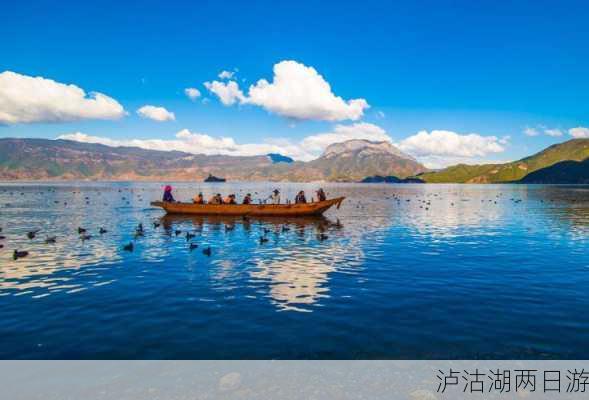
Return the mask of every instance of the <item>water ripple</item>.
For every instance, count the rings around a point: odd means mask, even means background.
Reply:
[[[0,312],[1,356],[16,358],[126,358],[317,358],[326,353],[335,358],[432,358],[471,357],[485,353],[490,358],[512,358],[533,353],[548,357],[588,356],[589,342],[580,332],[588,330],[589,276],[589,188],[578,186],[472,185],[381,185],[325,184],[330,196],[347,196],[340,210],[330,210],[325,219],[267,219],[166,217],[148,202],[160,196],[161,185],[149,183],[88,183],[0,184],[0,245]],[[176,184],[176,197],[188,199],[196,191],[267,194],[275,184]],[[301,187],[309,192],[316,187],[310,184],[279,184],[284,196],[292,198]],[[29,256],[15,261],[11,253],[16,249],[29,251]],[[77,227],[85,228],[93,238],[81,240]],[[146,228],[143,236],[134,235],[139,222]],[[133,253],[122,249],[129,241],[135,245]],[[35,238],[27,239],[27,232],[39,230]],[[57,237],[54,244],[44,243],[51,236]],[[210,257],[201,250],[210,246]],[[196,235],[187,241],[186,232]],[[199,245],[190,250],[189,242]]]

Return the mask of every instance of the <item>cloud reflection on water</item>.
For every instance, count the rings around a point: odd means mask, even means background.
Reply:
[[[334,185],[328,188],[333,196],[345,194],[348,198],[336,215],[342,219],[343,228],[328,219],[262,220],[185,217],[161,217],[161,211],[147,207],[147,201],[160,196],[158,184],[113,185],[98,183],[70,187],[60,185],[9,187],[0,192],[0,204],[7,204],[0,215],[7,239],[0,253],[3,267],[0,271],[0,295],[22,295],[41,296],[57,292],[71,292],[113,283],[118,279],[135,279],[140,283],[166,273],[183,280],[189,272],[195,276],[209,265],[208,278],[211,289],[227,293],[248,285],[253,290],[247,296],[265,296],[280,310],[309,311],[331,296],[330,280],[338,273],[360,274],[368,258],[385,261],[389,255],[383,253],[383,245],[390,240],[426,241],[449,240],[458,237],[509,235],[515,220],[521,220],[519,227],[533,234],[556,224],[568,224],[566,231],[553,226],[554,232],[566,232],[573,240],[586,240],[589,223],[588,190],[580,187],[556,190],[524,186],[418,185]],[[137,240],[136,252],[127,255],[121,246],[133,239],[132,233],[138,221],[144,223],[150,234]],[[174,229],[194,232],[201,247],[193,252],[188,251],[186,240],[173,234]],[[82,243],[76,234],[77,226],[91,227],[94,239]],[[13,261],[10,252],[16,248],[30,250],[30,257]],[[35,241],[26,240],[25,234],[32,226],[43,229]],[[201,249],[207,245],[214,247],[214,255],[210,259],[202,258]],[[270,242],[263,246],[257,244],[263,229],[267,229]],[[178,192],[187,194],[195,190],[187,184],[177,184]],[[59,240],[53,245],[43,244],[43,238],[56,234]],[[156,265],[164,265],[174,261],[173,270],[157,270]],[[110,232],[102,237],[95,231],[98,226],[105,226]],[[264,193],[272,186],[255,184],[254,190]],[[321,243],[316,236],[319,232],[326,232],[330,239]],[[126,275],[115,273],[111,267],[126,267]],[[245,190],[242,183],[228,189],[237,192]],[[163,224],[158,230],[149,225],[155,220]],[[283,191],[288,194],[296,192],[292,184]],[[549,239],[554,234],[549,231],[540,233]],[[208,193],[219,190],[217,186],[210,186]]]

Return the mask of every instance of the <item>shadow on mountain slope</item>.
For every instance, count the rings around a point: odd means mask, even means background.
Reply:
[[[517,182],[519,183],[540,184],[589,184],[589,158],[582,161],[563,161],[547,167],[532,172]]]

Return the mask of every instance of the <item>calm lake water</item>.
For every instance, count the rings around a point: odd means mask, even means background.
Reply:
[[[44,359],[49,358],[339,359],[454,358],[588,358],[589,350],[589,186],[474,185],[385,185],[325,184],[329,196],[348,196],[339,210],[329,210],[325,219],[281,220],[164,217],[162,210],[150,207],[149,201],[161,198],[161,183],[86,183],[4,184],[0,184],[0,225],[3,229],[0,253],[0,358]],[[245,194],[249,190],[258,198],[276,186],[290,199],[300,187],[309,192],[319,186],[310,184],[182,184],[175,185],[176,199],[188,199],[197,191]],[[191,252],[184,232],[192,232],[199,247]],[[12,257],[14,249],[27,250],[30,256],[15,261]],[[92,238],[82,242],[76,228],[85,227]],[[145,226],[145,236],[134,238],[134,230],[140,222]],[[36,238],[27,239],[26,232],[39,229]],[[56,244],[45,244],[47,236],[56,236]],[[210,245],[213,254],[206,256],[201,250]],[[134,252],[122,250],[132,240]],[[319,241],[319,232],[329,236]],[[261,245],[260,236],[270,239]],[[100,226],[109,231],[100,235]]]

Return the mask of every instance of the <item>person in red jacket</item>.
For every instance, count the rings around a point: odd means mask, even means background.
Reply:
[[[172,188],[170,185],[166,185],[164,189],[163,200],[165,202],[174,202],[175,200],[172,194]]]

